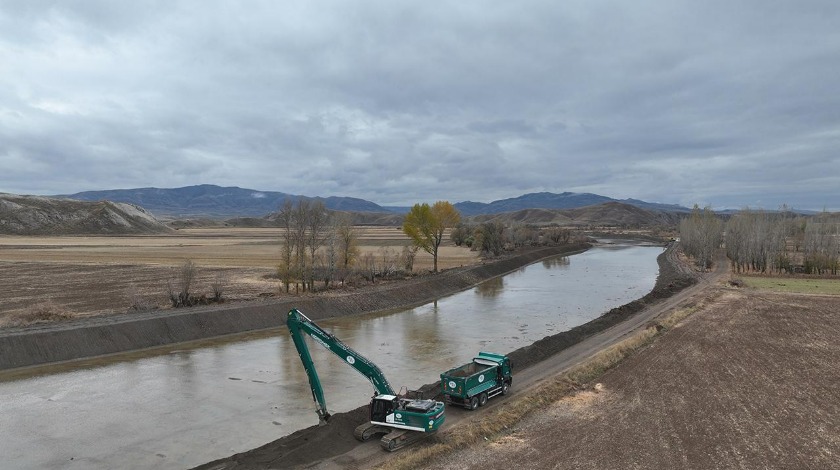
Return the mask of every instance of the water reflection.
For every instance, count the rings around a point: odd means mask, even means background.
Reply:
[[[548,258],[541,262],[543,266],[547,269],[567,268],[570,265],[570,261],[569,257],[561,256],[556,257]]]
[[[496,277],[483,282],[479,284],[475,287],[475,293],[481,296],[490,298],[498,296],[504,288],[504,277]]]

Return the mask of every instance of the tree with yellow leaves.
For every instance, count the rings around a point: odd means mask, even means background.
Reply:
[[[438,251],[443,239],[445,230],[453,227],[460,222],[460,214],[449,201],[438,201],[431,206],[426,203],[414,205],[406,216],[403,226],[404,233],[411,239],[413,245],[425,251],[433,256],[434,267],[432,271],[437,272]]]

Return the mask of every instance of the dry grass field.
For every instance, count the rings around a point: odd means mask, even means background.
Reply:
[[[198,268],[194,291],[199,294],[211,294],[211,283],[221,277],[224,282],[224,296],[228,301],[248,300],[268,295],[282,295],[279,283],[273,278],[280,255],[280,229],[248,228],[179,229],[174,235],[150,236],[0,236],[0,326],[9,326],[22,316],[46,320],[129,311],[135,308],[167,307],[167,282],[177,280],[180,268],[186,260],[192,260]],[[400,229],[393,227],[358,227],[360,252],[382,256],[386,250],[396,254],[409,242]],[[478,253],[448,245],[440,248],[439,269],[472,264],[478,261]],[[414,266],[415,272],[431,269],[432,259],[427,253],[419,252]]]
[[[741,278],[745,282],[748,287],[759,289],[767,289],[782,292],[810,294],[840,295],[840,279],[832,279],[809,277],[774,277],[752,276],[746,276]]]

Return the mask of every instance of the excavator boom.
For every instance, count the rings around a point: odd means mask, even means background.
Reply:
[[[333,335],[321,328],[297,309],[292,309],[288,314],[286,322],[296,348],[308,377],[313,397],[317,405],[317,412],[322,422],[328,420],[329,416],[322,386],[307,345],[304,339],[304,334],[309,335],[313,340],[332,352],[368,379],[374,387],[376,394],[383,395],[396,395],[379,367],[341,341]]]
[[[388,451],[396,450],[417,440],[427,433],[434,433],[445,420],[444,402],[427,399],[410,399],[396,394],[390,385],[379,367],[316,324],[297,309],[292,309],[287,316],[287,325],[308,377],[320,422],[325,423],[330,417],[321,383],[304,337],[307,335],[333,353],[369,380],[375,389],[369,409],[370,421],[359,425],[354,432],[354,436],[361,441],[365,441],[376,435],[384,435],[379,444]]]

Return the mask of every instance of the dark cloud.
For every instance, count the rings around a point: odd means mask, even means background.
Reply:
[[[215,5],[194,1],[103,2],[4,1],[0,12],[0,191],[45,194],[123,187],[170,187],[207,183],[316,195],[350,195],[388,205],[443,199],[488,201],[534,191],[591,191],[615,197],[723,207],[792,205],[803,208],[840,210],[840,158],[836,152],[840,138],[840,6],[833,2],[568,2],[530,1],[501,5],[467,1],[445,6],[419,2],[255,2]]]

